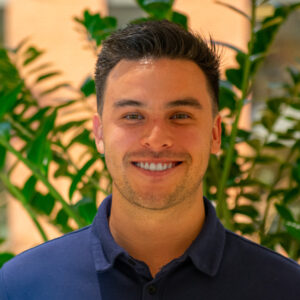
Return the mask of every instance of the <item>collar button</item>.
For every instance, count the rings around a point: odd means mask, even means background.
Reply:
[[[157,287],[156,289],[155,285],[151,284],[153,285],[149,285],[147,289],[149,294],[152,295],[154,295],[157,291]]]
[[[130,258],[129,257],[128,262],[130,265],[135,266],[136,264],[137,263],[133,260],[135,259]]]

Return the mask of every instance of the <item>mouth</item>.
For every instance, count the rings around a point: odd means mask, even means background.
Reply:
[[[147,171],[158,172],[162,172],[167,170],[172,169],[176,167],[182,163],[181,161],[177,161],[175,162],[136,162],[132,162],[133,165],[139,168]]]

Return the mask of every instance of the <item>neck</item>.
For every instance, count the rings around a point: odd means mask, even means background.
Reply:
[[[186,199],[173,207],[163,210],[151,210],[139,207],[131,203],[125,199],[116,191],[114,191],[109,225],[113,237],[117,243],[129,253],[133,257],[138,260],[144,261],[148,266],[153,277],[158,273],[161,268],[172,260],[181,256],[187,249],[195,239],[201,230],[205,217],[205,213],[202,193],[193,199]]]

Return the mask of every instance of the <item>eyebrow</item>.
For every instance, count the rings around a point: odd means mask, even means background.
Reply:
[[[200,102],[197,99],[191,97],[187,98],[179,99],[168,102],[165,106],[165,108],[172,108],[180,106],[188,106],[193,107],[198,109],[202,109],[203,107]],[[115,102],[113,106],[116,108],[119,108],[128,106],[141,107],[145,107],[147,106],[146,103],[137,100],[127,99],[122,99],[120,100]]]
[[[166,108],[171,108],[179,106],[188,106],[193,107],[198,109],[202,109],[203,107],[199,101],[197,99],[193,98],[182,98],[184,99],[180,99],[169,102],[166,104]]]
[[[120,100],[114,103],[114,107],[117,108],[129,106],[141,107],[145,107],[147,105],[142,102],[135,100],[127,99],[124,99]]]

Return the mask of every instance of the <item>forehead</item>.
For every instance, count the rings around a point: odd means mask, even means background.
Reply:
[[[203,72],[197,64],[192,61],[184,59],[158,58],[145,58],[138,60],[122,60],[114,66],[109,75],[107,80],[117,80],[122,79],[122,77],[126,75],[130,77],[134,77],[145,75],[151,75],[151,73],[158,75],[162,75],[166,73],[170,76],[175,77],[181,73],[193,73],[193,75],[199,75],[197,79],[202,81],[206,81],[205,76]],[[171,70],[175,72],[170,73]]]
[[[156,103],[161,103],[175,99],[191,97],[199,99],[203,102],[210,102],[210,96],[208,90],[206,77],[198,65],[190,60],[180,59],[161,58],[159,59],[146,58],[139,60],[121,60],[111,71],[107,79],[104,97],[104,107],[108,102],[120,100],[120,97],[131,99],[146,101],[153,101],[155,97]]]

